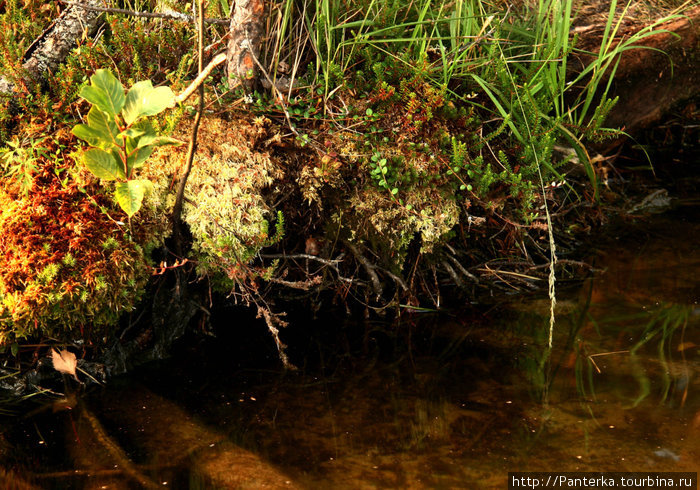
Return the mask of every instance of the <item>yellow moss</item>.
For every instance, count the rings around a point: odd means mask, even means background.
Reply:
[[[362,239],[377,238],[386,243],[387,247],[394,250],[401,256],[414,236],[419,233],[422,240],[421,253],[431,253],[459,221],[459,206],[450,196],[445,196],[436,191],[425,188],[416,188],[407,194],[405,205],[400,205],[386,190],[367,187],[350,199],[349,204],[354,217],[351,221],[356,237]],[[363,224],[370,224],[370,229]]]
[[[251,124],[241,120],[231,121],[215,118],[208,118],[203,121],[198,137],[199,143],[192,169],[187,182],[182,218],[192,232],[194,257],[198,264],[198,272],[203,275],[222,273],[231,278],[238,277],[240,266],[249,262],[251,258],[269,240],[268,219],[271,213],[263,197],[264,190],[283,175],[281,168],[273,164],[267,151],[259,149],[270,136],[268,132],[269,121],[263,118]],[[174,150],[163,150],[157,155],[146,176],[155,181],[155,191],[149,202],[169,213],[174,203],[173,184],[185,164],[185,149],[181,148]],[[180,139],[188,139],[187,128],[181,128]]]

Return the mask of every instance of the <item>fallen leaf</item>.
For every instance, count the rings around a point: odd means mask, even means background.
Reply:
[[[76,373],[77,361],[75,354],[65,349],[60,351],[54,348],[52,351],[52,355],[53,367],[59,372],[71,375],[78,381],[79,381]]]

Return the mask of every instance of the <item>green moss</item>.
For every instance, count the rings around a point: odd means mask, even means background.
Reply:
[[[265,136],[264,121],[257,124],[231,122],[210,118],[202,126],[199,137],[200,145],[187,184],[182,217],[192,236],[191,259],[195,262],[198,275],[209,278],[219,289],[229,291],[237,281],[261,275],[270,275],[270,271],[253,268],[251,262],[263,247],[269,246],[280,240],[284,231],[284,222],[281,213],[273,213],[263,195],[281,171],[270,162],[269,154],[255,150],[256,139]],[[151,205],[167,215],[174,204],[173,193],[169,190],[172,179],[171,169],[184,161],[184,152],[180,149],[159,152],[146,175],[154,182],[154,194],[147,199]]]
[[[430,254],[447,239],[451,230],[459,223],[460,209],[452,195],[427,188],[414,188],[407,196],[403,205],[393,200],[385,193],[372,187],[368,187],[351,198],[346,209],[342,212],[335,212],[334,219],[337,225],[345,229],[351,239],[370,242],[397,266],[401,266],[408,247],[416,234],[421,237],[421,253]]]

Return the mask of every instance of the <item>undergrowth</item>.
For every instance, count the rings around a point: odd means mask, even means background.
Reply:
[[[596,171],[586,151],[587,142],[618,134],[602,124],[616,101],[610,95],[610,80],[621,54],[657,31],[657,23],[617,42],[621,22],[615,0],[597,53],[581,53],[570,33],[574,13],[572,0],[527,2],[516,8],[497,1],[284,0],[270,5],[261,65],[274,86],[248,93],[217,71],[209,78],[201,148],[185,196],[183,219],[191,235],[187,257],[167,256],[171,260],[191,260],[195,274],[225,292],[243,291],[252,302],[265,283],[303,288],[332,287],[342,299],[355,287],[396,293],[390,303],[431,301],[438,305],[441,283],[476,283],[475,267],[486,258],[513,257],[532,266],[537,261],[555,267],[552,213],[599,197]],[[175,183],[182,169],[182,149],[160,149],[142,174],[155,189],[144,201],[145,210],[127,221],[103,187],[83,176],[72,155],[79,145],[68,131],[85,117],[90,107],[78,95],[97,69],[111,69],[124,87],[146,79],[180,92],[194,76],[193,25],[167,20],[148,20],[107,15],[98,35],[83,38],[56,74],[50,74],[44,90],[38,91],[22,82],[22,56],[29,45],[61,8],[60,3],[10,0],[0,16],[0,71],[16,85],[15,108],[0,111],[0,123],[6,147],[0,193],[3,203],[0,343],[65,329],[99,329],[136,304],[150,273],[148,251],[167,237]],[[154,131],[182,136],[194,109],[186,102],[153,120]],[[209,26],[207,58],[226,48],[225,28]],[[188,10],[184,2],[143,2],[136,2],[131,8]],[[227,15],[228,2],[210,2],[207,15]],[[570,60],[576,56],[592,60],[575,74]],[[573,150],[568,158],[554,156],[557,144]],[[273,245],[278,253],[261,253]]]

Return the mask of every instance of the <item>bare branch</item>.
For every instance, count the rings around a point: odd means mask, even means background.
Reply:
[[[194,22],[196,19],[192,16],[178,12],[164,12],[160,13],[152,12],[142,12],[124,9],[93,6],[86,6],[78,2],[66,0],[58,0],[62,3],[72,6],[79,6],[87,10],[110,13],[122,14],[134,17],[151,18],[158,18],[182,21],[187,22]],[[204,23],[215,24],[228,25],[229,21],[225,19],[204,18]]]
[[[269,278],[268,281],[273,283],[278,284],[295,289],[305,290],[309,290],[311,287],[316,286],[321,283],[323,277],[319,276],[315,276],[303,281],[289,281],[273,277]]]
[[[193,165],[194,156],[196,149],[198,132],[204,109],[204,86],[201,82],[198,86],[199,97],[198,108],[192,130],[192,133],[188,147],[186,168],[179,181],[177,195],[172,214],[172,222],[176,252],[182,257],[183,251],[183,240],[181,226],[181,218],[186,184]],[[204,43],[203,38],[204,34],[203,11],[203,0],[199,0],[198,5],[199,22],[197,35],[198,53],[198,71],[200,75],[203,71],[203,49]]]
[[[341,275],[338,265],[342,262],[345,255],[343,251],[336,259],[326,259],[316,256],[308,254],[259,254],[259,257],[273,259],[298,259],[313,260],[329,267],[335,271],[340,281],[351,284],[360,284],[361,282],[351,278],[347,278]]]
[[[216,67],[226,60],[226,53],[222,52],[214,57],[204,69],[200,72],[195,80],[182,92],[174,98],[173,106],[183,102],[192,95],[197,88],[203,83],[213,70]]]
[[[337,259],[326,259],[316,256],[308,254],[260,254],[259,256],[262,258],[269,258],[274,259],[278,258],[287,259],[304,259],[316,261],[325,265],[334,266],[342,262],[343,257],[342,253]]]

